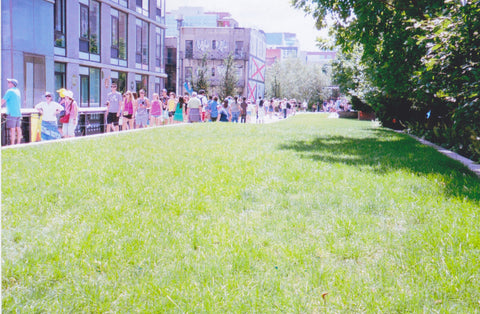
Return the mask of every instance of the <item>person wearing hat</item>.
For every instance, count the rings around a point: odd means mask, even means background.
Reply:
[[[45,100],[36,105],[35,107],[39,112],[42,116],[41,139],[44,140],[51,140],[60,139],[61,137],[57,124],[57,116],[64,108],[58,103],[52,100],[52,95],[49,91],[44,94]]]
[[[22,139],[21,120],[22,115],[20,110],[21,106],[21,94],[18,88],[17,89],[18,81],[15,79],[7,79],[8,85],[8,89],[2,99],[2,107],[6,105],[6,127],[10,132],[10,144],[14,146],[15,142],[20,145]]]
[[[58,129],[58,130],[60,134],[62,138],[63,136],[63,126],[61,122],[59,121],[65,114],[65,92],[68,90],[64,88],[59,88],[61,89],[56,90],[60,98],[59,97],[58,102],[62,107],[63,108],[59,116],[60,119],[57,119]]]
[[[63,122],[63,132],[64,138],[75,137],[75,129],[77,125],[78,111],[78,107],[76,102],[74,99],[72,91],[67,90],[64,94],[65,94],[65,117],[68,116],[68,121]]]

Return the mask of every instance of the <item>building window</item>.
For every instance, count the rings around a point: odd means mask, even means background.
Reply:
[[[100,61],[100,4],[96,1],[81,0],[80,9],[80,38],[79,42],[80,58],[95,61]]]
[[[176,62],[176,48],[167,48],[167,57],[166,64],[175,64]]]
[[[161,82],[162,82],[161,78],[157,77],[155,77],[155,90],[154,92],[160,95],[161,95],[161,91],[162,87]],[[151,96],[152,98],[152,95]]]
[[[139,74],[135,75],[136,85],[136,90],[138,96],[139,94],[139,92],[142,88],[146,93],[147,96],[148,94],[148,76],[146,75],[137,75]]]
[[[46,82],[45,57],[41,56],[32,55],[24,54],[24,64],[25,82],[24,89],[25,87],[25,92],[26,108],[33,108],[35,104],[36,104],[43,100],[44,92],[45,94]]]
[[[157,27],[155,28],[156,32],[155,61],[155,65],[158,69],[155,70],[159,71],[163,64],[162,65],[163,55],[163,48],[162,50],[163,44],[164,32],[161,28]]]
[[[142,20],[138,19],[136,21],[136,64],[137,68],[148,70],[148,48],[149,50],[148,43],[149,35],[148,28],[148,23]]]
[[[55,49],[55,54],[65,55],[65,51],[66,43],[65,39],[66,29],[66,18],[65,20],[66,13],[65,0],[56,0],[54,7],[54,38],[55,42],[54,44],[55,48],[64,48],[62,49]]]
[[[128,6],[127,0],[110,0],[113,2],[125,7],[129,7]]]
[[[185,43],[185,58],[188,59],[192,59],[193,57],[193,40],[186,40]]]
[[[193,74],[192,67],[185,67],[185,80],[188,82],[192,82],[192,76],[193,78],[192,72]]]
[[[60,96],[56,91],[62,88],[66,88],[66,64],[62,63],[59,63],[55,62],[54,65],[54,72],[55,78],[54,85],[55,91],[54,91],[56,96],[55,98],[56,100],[60,99]]]
[[[79,71],[80,77],[80,107],[100,107],[100,84],[101,86],[100,77],[100,69],[94,68],[80,67]]]
[[[212,50],[215,50],[217,48],[217,44],[216,40],[212,40]]]
[[[235,58],[243,58],[243,41],[236,41],[235,44]]]
[[[111,74],[111,82],[117,84],[117,91],[123,94],[123,93],[127,91],[127,73],[125,72],[120,72],[112,71]]]
[[[148,17],[149,15],[149,0],[136,0],[136,11],[141,14]]]
[[[116,65],[127,66],[127,14],[118,10],[112,9],[111,13],[111,63]]]
[[[156,9],[156,21],[160,23],[164,23],[164,17],[162,15],[162,0],[157,0]]]

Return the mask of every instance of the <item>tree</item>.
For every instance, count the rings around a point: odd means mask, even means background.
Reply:
[[[208,54],[204,54],[204,55],[201,62],[201,66],[197,69],[193,84],[193,89],[197,91],[202,90],[208,91],[210,84],[208,78],[208,66],[207,68],[208,62]]]
[[[418,85],[416,97],[431,100],[421,105],[418,110],[423,113],[428,112],[430,117],[425,125],[418,124],[418,128],[423,127],[424,135],[438,143],[443,144],[475,160],[480,160],[480,87],[480,34],[480,3],[466,1],[458,2],[450,1],[444,14],[415,20],[414,28],[421,30],[421,35],[417,36],[418,43],[428,48],[426,54],[422,59],[422,66],[413,78]]]
[[[448,146],[456,148],[469,157],[480,159],[480,142],[478,116],[480,111],[479,104],[480,61],[479,56],[480,2],[471,0],[433,0],[429,1],[377,0],[292,0],[293,5],[304,10],[316,18],[318,27],[324,26],[327,14],[334,17],[331,32],[337,45],[347,54],[358,45],[362,50],[361,54],[362,74],[368,88],[364,90],[363,100],[372,107],[384,126],[396,128],[409,128],[418,133],[423,133]]]
[[[265,79],[267,97],[295,99],[299,101],[305,100],[310,103],[315,102],[320,102],[327,97],[326,87],[330,85],[330,72],[325,70],[319,65],[307,65],[303,63],[298,59],[288,59],[281,62],[277,62],[267,69]]]
[[[219,95],[221,99],[231,96],[236,95],[235,90],[239,80],[238,77],[238,73],[236,69],[233,55],[230,53],[227,58],[223,59],[223,65],[220,69],[220,88]]]

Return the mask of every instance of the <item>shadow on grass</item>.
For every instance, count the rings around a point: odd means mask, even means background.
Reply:
[[[321,136],[309,141],[295,141],[281,145],[280,149],[297,151],[302,157],[321,162],[353,166],[365,171],[371,171],[378,174],[385,174],[398,170],[405,170],[420,175],[428,175],[433,174],[443,176],[448,195],[468,198],[476,201],[480,201],[480,181],[478,177],[462,164],[443,155],[432,148],[421,144],[408,136],[381,129],[371,129],[371,136],[362,138],[339,136]]]

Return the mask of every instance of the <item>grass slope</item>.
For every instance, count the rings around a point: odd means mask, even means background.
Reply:
[[[326,119],[319,115],[302,115],[271,125],[198,124],[65,142],[2,151],[2,308],[4,312],[250,312],[328,312],[435,312],[480,313],[480,180],[459,164],[404,135],[375,127],[369,122]]]

